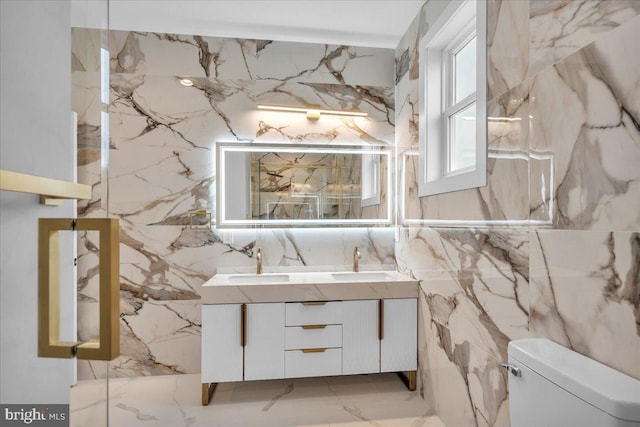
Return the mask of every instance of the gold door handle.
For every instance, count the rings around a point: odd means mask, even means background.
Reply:
[[[326,325],[304,325],[300,327],[305,330],[322,329],[326,328],[328,326]]]
[[[303,306],[316,306],[325,305],[326,303],[326,301],[311,301],[309,302],[302,302]]]
[[[379,340],[383,340],[384,338],[384,300],[380,299],[379,301],[378,308],[379,313],[378,320],[378,336]]]
[[[309,349],[302,349],[301,351],[304,353],[322,353],[326,351],[328,349],[326,348],[313,348]]]
[[[38,357],[73,358],[88,360],[112,360],[119,356],[119,323],[120,315],[119,292],[119,220],[108,218],[60,219],[50,219],[40,218],[39,223],[39,295],[38,308],[39,314]],[[60,342],[59,259],[59,231],[98,231],[100,248],[99,253],[99,325],[100,337],[98,342]]]

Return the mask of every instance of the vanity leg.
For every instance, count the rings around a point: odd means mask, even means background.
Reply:
[[[417,371],[413,370],[415,371],[408,371],[406,376],[404,372],[398,372],[398,374],[400,378],[408,389],[411,391],[415,391],[416,389],[416,377]]]
[[[207,406],[209,403],[212,395],[216,387],[217,383],[202,383],[202,406]]]

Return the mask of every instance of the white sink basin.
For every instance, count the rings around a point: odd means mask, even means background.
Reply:
[[[266,275],[262,274],[251,274],[247,275],[233,275],[227,278],[228,283],[243,283],[247,284],[256,283],[264,283],[285,282],[289,282],[289,275],[283,274],[270,274]]]
[[[337,280],[360,281],[368,281],[387,280],[392,278],[389,275],[383,272],[346,272],[342,273],[332,273],[333,278]]]

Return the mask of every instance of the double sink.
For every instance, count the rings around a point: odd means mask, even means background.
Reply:
[[[345,271],[309,272],[276,272],[261,274],[238,273],[234,274],[217,274],[201,286],[200,291],[203,304],[274,302],[353,300],[391,298],[416,298],[418,293],[418,282],[414,279],[392,270],[352,272]]]
[[[283,283],[292,281],[290,274],[271,273],[273,274],[231,274],[226,277],[226,281],[231,284],[244,284],[273,283]],[[371,281],[390,280],[391,276],[385,272],[337,272],[335,273],[305,273],[310,274],[328,276],[332,277],[336,282],[353,281]]]

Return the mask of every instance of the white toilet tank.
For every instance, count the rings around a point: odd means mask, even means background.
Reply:
[[[640,381],[617,371],[546,339],[524,339],[510,342],[508,347],[509,359],[509,402],[512,427],[640,427]]]

